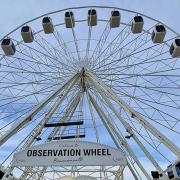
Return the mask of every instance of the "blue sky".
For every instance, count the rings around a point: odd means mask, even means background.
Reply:
[[[180,14],[179,8],[180,6],[180,0],[150,0],[152,1],[146,0],[89,0],[91,1],[83,0],[27,0],[1,0],[0,13],[0,37],[1,37],[14,28],[18,25],[28,20],[38,16],[47,12],[64,8],[76,6],[93,5],[104,5],[115,6],[132,10],[137,11],[158,19],[169,25],[171,27],[178,32],[180,32],[179,20]]]
[[[180,5],[180,0],[150,0],[152,1],[146,0],[108,0],[101,0],[103,1],[93,0],[88,1],[86,0],[30,0],[1,0],[0,11],[0,37],[2,37],[14,28],[23,23],[42,14],[53,11],[65,8],[71,7],[91,5],[115,6],[118,7],[133,10],[144,14],[156,19],[160,20],[179,33],[180,33],[180,27],[179,23],[180,11],[179,9]]]

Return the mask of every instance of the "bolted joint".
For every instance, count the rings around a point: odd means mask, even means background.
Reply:
[[[125,146],[126,148],[127,142],[124,140],[122,140],[121,143],[121,145]]]
[[[81,71],[82,75],[81,74],[80,84],[82,92],[86,92],[87,88],[86,90],[85,77],[85,68],[83,67]]]

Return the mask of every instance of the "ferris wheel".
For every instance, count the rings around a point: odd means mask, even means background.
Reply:
[[[26,22],[9,33],[1,39],[0,76],[0,161],[1,165],[0,178],[8,180],[19,179],[93,179],[119,180],[132,177],[137,180],[152,179],[180,179],[180,117],[180,41],[179,34],[163,23],[140,13],[116,7],[96,6],[88,6],[64,9],[45,14]],[[79,142],[86,143],[88,148],[90,142],[108,146],[121,151],[126,160],[126,164],[116,165],[105,165],[99,161],[100,165],[92,166],[78,164],[70,166],[63,165],[59,166],[49,164],[38,166],[38,157],[34,166],[23,165],[19,166],[13,165],[13,158],[16,153],[45,144],[53,147],[57,143]]]

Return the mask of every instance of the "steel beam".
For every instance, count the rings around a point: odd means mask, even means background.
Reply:
[[[100,89],[107,95],[112,99],[125,111],[129,114],[141,124],[144,128],[148,130],[167,147],[179,158],[180,158],[180,148],[177,146],[164,135],[153,126],[143,117],[136,111],[133,109],[125,102],[120,98],[107,86],[98,79],[91,73],[86,71],[85,73],[87,78],[90,80],[97,89]]]
[[[77,82],[77,81],[79,78],[81,73],[78,73],[75,75],[63,85],[61,85],[52,93],[44,100],[40,103],[35,106],[28,114],[24,117],[14,126],[9,130],[2,136],[0,138],[0,146],[2,145],[11,137],[16,133],[17,133],[19,129],[20,129],[26,124],[31,121],[34,116],[45,106],[53,99],[65,88],[71,83],[73,84],[73,83]]]
[[[145,147],[140,141],[136,135],[133,131],[131,127],[123,118],[113,106],[112,104],[106,96],[102,93],[100,93],[100,94],[107,104],[108,106],[116,116],[119,120],[126,130],[132,137],[139,146],[144,153],[154,166],[159,172],[160,173],[164,176],[163,177],[167,179],[167,175],[165,174],[163,170],[155,160],[153,157]]]
[[[119,143],[125,147],[125,148],[141,170],[148,180],[150,180],[151,179],[149,175],[144,168],[128,144],[126,140],[122,137],[120,135],[116,130],[112,123],[112,122],[105,114],[98,105],[92,96],[88,93],[89,97],[90,100],[92,104],[102,121],[112,138],[114,142],[116,142],[118,146],[116,146],[120,148]]]

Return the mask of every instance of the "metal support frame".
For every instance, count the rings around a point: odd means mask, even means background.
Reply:
[[[114,142],[117,146],[117,147],[121,149],[119,145],[119,144],[123,145],[134,160],[148,180],[150,180],[151,179],[149,175],[144,168],[137,158],[133,151],[132,150],[129,146],[126,140],[122,137],[120,135],[116,130],[112,123],[111,122],[113,121],[109,120],[109,119],[105,114],[100,108],[97,104],[93,97],[88,93],[89,98],[92,104],[102,121],[112,138]],[[133,174],[135,174],[134,172]]]
[[[82,94],[80,91],[78,94],[74,99],[67,109],[65,113],[65,114],[61,119],[64,121],[65,118],[67,123],[68,122],[69,122],[75,111],[81,99],[82,95]],[[60,136],[62,136],[66,128],[67,127],[62,127],[61,130]],[[54,128],[54,132],[53,136],[55,136],[57,132],[60,128]]]
[[[64,117],[62,117],[63,120],[65,116],[66,117],[68,117],[67,121],[66,119],[67,123],[71,118],[75,111],[81,99],[82,93],[80,92],[78,92],[77,96],[74,98],[66,111]],[[41,171],[39,176],[39,180],[42,180],[43,176],[44,176],[46,167],[44,167],[42,171]],[[54,137],[59,128],[54,128],[49,137]],[[65,129],[65,128],[64,126],[61,132],[61,136],[62,135]]]
[[[113,180],[124,180],[124,176],[123,172],[125,167],[120,167],[119,170],[118,170],[114,173],[115,177],[115,179]]]
[[[72,121],[70,122],[65,122],[53,123],[49,123],[44,125],[45,128],[51,127],[55,127],[68,126],[82,125],[83,125],[84,122],[82,121]]]
[[[77,82],[77,81],[80,76],[79,72],[78,74],[75,75],[63,85],[59,85],[61,86],[57,88],[57,90],[52,93],[44,100],[42,102],[38,104],[24,117],[14,126],[9,130],[2,136],[0,138],[0,146],[2,145],[11,137],[16,133],[17,133],[19,129],[20,129],[26,124],[31,121],[34,116],[45,106],[54,98],[65,88],[71,83],[73,83]]]
[[[65,87],[67,88],[63,94],[63,95],[58,98],[58,99],[54,104],[47,114],[45,116],[44,120],[40,122],[36,129],[35,129],[30,138],[31,138],[31,141],[28,142],[26,146],[23,147],[26,148],[30,146],[31,146],[31,145],[35,139],[36,136],[39,135],[44,127],[44,126],[50,119],[54,113],[63,101],[64,99],[67,95],[70,90],[75,83],[75,80],[69,87]]]
[[[114,93],[109,87],[104,84],[99,80],[91,73],[86,71],[86,76],[93,84],[96,88],[101,89],[104,93],[110,97],[125,111],[132,116],[133,114],[134,119],[136,119],[142,126],[148,130],[167,147],[179,158],[180,158],[180,148],[178,147],[165,136],[153,126],[144,118],[137,112],[133,109]]]
[[[131,127],[123,118],[114,107],[110,100],[112,100],[118,104],[121,108],[139,122],[145,128],[150,132],[175,154],[178,157],[180,157],[180,151],[178,147],[154,127],[145,119],[137,112],[133,109],[114,93],[111,89],[89,72],[88,72],[83,68],[80,73],[78,73],[75,75],[62,86],[61,86],[55,91],[51,94],[43,101],[37,105],[29,112],[27,116],[23,118],[17,125],[13,127],[3,135],[0,139],[0,145],[4,144],[7,140],[20,130],[24,125],[31,121],[34,116],[53,99],[58,98],[54,104],[50,109],[44,118],[32,132],[32,136],[27,140],[23,147],[26,148],[30,146],[35,142],[35,138],[41,133],[44,126],[49,120],[60,105],[71,89],[75,84],[79,80],[83,77],[83,81],[87,80],[89,86],[90,84],[94,86],[98,92],[99,96],[98,99],[103,103],[109,107],[119,120],[126,130],[131,136],[150,161],[159,172],[163,175],[163,179],[167,179],[167,175],[165,173],[153,157],[146,148],[141,142],[133,131]],[[81,91],[78,92],[76,96],[67,108],[65,114],[61,120],[65,118],[68,114],[67,122],[70,120],[76,109],[81,99],[82,94],[86,92],[88,99],[96,111],[110,135],[117,148],[121,149],[123,147],[143,173],[148,180],[152,179],[136,156],[126,140],[121,133],[113,123],[111,117],[106,115],[90,93],[86,88],[81,88]],[[54,137],[61,128],[61,131],[59,135],[61,137],[65,130],[66,126],[62,127],[54,127],[49,137]],[[133,168],[127,159],[127,164],[131,172],[135,179],[139,179],[134,169]],[[47,168],[45,167],[40,171],[39,179],[42,178]],[[24,178],[28,176],[28,173],[26,171],[20,176]],[[10,173],[14,170],[10,166],[6,173]],[[85,86],[83,82],[80,86]],[[60,93],[64,93],[61,96]]]
[[[94,131],[96,138],[97,143],[100,143],[99,135],[96,124],[95,118],[93,112],[92,106],[90,104],[89,96],[87,96],[89,109],[90,111],[90,117],[91,115],[93,125]],[[86,92],[86,94],[87,94],[87,93]]]
[[[138,145],[147,157],[156,168],[159,172],[160,173],[162,174],[165,179],[167,179],[167,175],[165,174],[163,170],[155,160],[149,152],[141,142],[133,131],[131,127],[123,118],[113,106],[109,99],[102,93],[100,93],[101,96],[105,101],[108,106],[116,116],[119,120],[126,130],[132,137],[134,140]]]
[[[72,116],[80,101],[81,97],[81,92],[78,92],[74,99],[72,99],[72,101],[70,105],[68,107],[66,111],[64,116],[58,121],[60,121],[65,119],[65,117],[69,117],[68,120],[70,120]],[[48,140],[48,138],[53,138],[56,134],[59,128],[60,127],[57,127],[53,128],[53,129],[51,133],[47,139],[47,142],[51,140]],[[27,171],[21,175],[20,179],[24,180],[28,175],[28,169],[31,169],[31,167],[27,167],[27,169],[26,167]],[[47,167],[43,167],[43,168],[40,173],[39,176],[39,180],[41,180],[43,178],[45,171]],[[65,128],[64,126],[63,129]]]
[[[53,114],[57,109],[63,101],[65,97],[66,97],[70,90],[74,85],[77,82],[75,81],[71,81],[65,85],[64,88],[65,89],[61,95],[60,94],[57,100],[46,115],[45,116],[45,117],[35,128],[32,132],[30,136],[25,143],[21,149],[25,149],[29,147],[34,143],[36,139],[34,138],[37,137],[40,133],[41,135],[42,130],[44,127],[44,126],[49,120],[52,116]],[[13,171],[14,167],[12,167],[10,166],[4,176],[8,175],[9,174]]]

